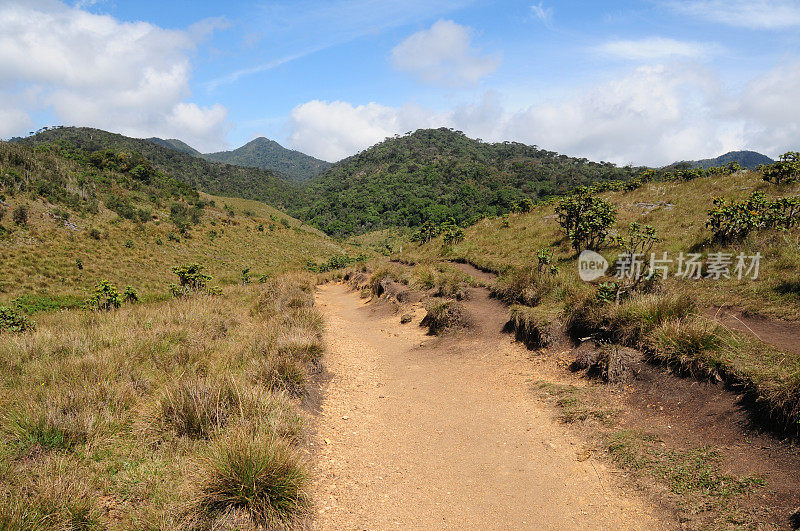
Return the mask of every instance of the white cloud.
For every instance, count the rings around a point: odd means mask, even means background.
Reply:
[[[497,69],[501,60],[494,56],[482,55],[472,45],[472,29],[448,20],[439,20],[429,29],[420,31],[410,36],[395,47],[391,53],[392,64],[399,70],[412,74],[425,83],[454,87],[475,85],[479,80]]]
[[[549,27],[552,25],[553,13],[553,9],[544,7],[543,2],[541,2],[537,5],[531,5],[531,10],[535,17],[547,26]]]
[[[705,19],[714,22],[732,26],[754,29],[783,29],[800,26],[800,4],[795,0],[689,0],[668,2],[669,6],[677,12]]]
[[[6,1],[0,7],[0,84],[11,87],[20,85],[37,88],[39,96],[20,109],[27,113],[50,108],[59,120],[70,124],[94,126],[137,136],[178,136],[202,149],[223,145],[227,124],[225,110],[218,105],[206,109],[187,103],[191,66],[189,55],[219,22],[206,21],[185,30],[169,30],[144,22],[123,23],[109,16],[96,15],[54,0]]]
[[[342,101],[326,102],[314,100],[296,107],[291,113],[289,142],[292,147],[324,160],[335,161],[353,154],[395,134],[422,127],[432,127],[437,123],[437,119],[418,106],[410,104],[397,108],[372,103],[356,106]]]
[[[800,109],[795,104],[800,88],[800,65],[800,61],[780,65],[754,80],[741,93],[728,93],[721,87],[713,71],[699,66],[675,65],[639,66],[622,77],[599,84],[552,101],[539,102],[526,108],[507,109],[500,94],[488,91],[480,100],[439,111],[410,105],[391,107],[372,103],[356,106],[349,103],[312,101],[293,109],[289,145],[327,160],[335,160],[350,155],[390,136],[419,128],[446,126],[461,130],[470,136],[490,141],[514,140],[571,155],[626,164],[662,165],[681,160],[711,157],[736,149],[754,149],[772,156],[800,147]]]
[[[669,58],[687,58],[696,59],[708,57],[717,54],[721,48],[718,44],[683,41],[667,38],[654,37],[637,40],[617,40],[608,42],[596,47],[597,51],[604,54],[615,56],[625,59],[645,61]]]

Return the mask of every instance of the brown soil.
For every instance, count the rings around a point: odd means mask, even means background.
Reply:
[[[774,319],[758,315],[748,314],[736,308],[730,307],[708,308],[706,314],[729,328],[747,334],[763,342],[771,345],[781,350],[795,354],[800,354],[800,323]]]
[[[413,306],[414,320],[403,326],[393,306],[384,303],[368,304],[340,283],[320,286],[316,300],[327,321],[327,365],[331,374],[317,420],[315,497],[318,514],[317,523],[323,529],[378,529],[441,528],[497,529],[671,529],[679,526],[673,515],[657,507],[642,493],[623,488],[626,482],[600,460],[583,456],[583,439],[556,420],[550,407],[532,398],[531,387],[537,373],[528,350],[501,333],[508,311],[484,290],[474,289],[465,305],[473,318],[473,329],[438,338],[430,337],[418,325],[425,311],[417,304]]]

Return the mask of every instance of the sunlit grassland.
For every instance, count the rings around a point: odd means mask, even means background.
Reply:
[[[75,216],[69,219],[72,229],[50,216],[51,207],[41,202],[26,201],[30,209],[28,227],[14,227],[8,215],[1,223],[11,231],[0,238],[0,305],[24,294],[40,294],[85,296],[100,279],[107,279],[120,286],[132,285],[146,298],[162,296],[172,276],[171,268],[180,263],[199,262],[215,277],[215,283],[228,284],[238,283],[242,269],[250,266],[253,277],[301,268],[309,261],[323,261],[333,255],[344,252],[344,247],[313,229],[263,203],[242,199],[204,196],[216,206],[205,207],[200,224],[191,227],[187,235],[181,235],[168,218],[168,212],[155,212],[158,220],[141,225],[120,218],[104,208],[96,215]],[[24,202],[16,197],[8,201]],[[231,217],[226,205],[233,211]]]
[[[292,523],[307,510],[305,463],[299,456],[304,421],[298,405],[320,365],[322,319],[313,307],[313,278],[302,275],[283,275],[265,285],[230,286],[219,296],[200,295],[168,301],[127,305],[111,313],[82,310],[40,314],[36,331],[0,336],[0,417],[0,528],[154,528],[207,527],[215,523],[248,527],[254,522],[273,525]]]

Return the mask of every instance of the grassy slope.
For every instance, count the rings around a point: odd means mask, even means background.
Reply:
[[[23,294],[41,293],[85,295],[100,279],[108,279],[120,286],[132,285],[146,296],[164,294],[167,285],[175,280],[170,269],[175,265],[188,262],[201,262],[215,278],[215,283],[237,283],[242,268],[250,266],[254,275],[272,273],[303,267],[308,260],[322,261],[343,251],[343,247],[311,228],[262,203],[240,199],[206,196],[215,201],[216,207],[206,207],[201,223],[189,230],[189,238],[181,237],[179,242],[171,241],[167,235],[178,233],[169,221],[139,225],[120,219],[112,212],[102,209],[97,215],[70,219],[79,229],[74,231],[50,216],[50,204],[26,201],[30,208],[30,221],[26,228],[13,227],[8,218],[2,223],[13,231],[0,241],[0,301],[7,301]],[[103,236],[98,240],[88,235],[91,228],[98,229]],[[234,209],[235,216],[231,219],[222,207],[226,204]],[[289,227],[271,218],[288,220]],[[10,197],[7,202],[13,207],[18,200]],[[82,260],[83,270],[78,269],[76,259]],[[162,219],[166,219],[166,213],[160,212]],[[211,232],[219,235],[212,240]],[[257,230],[260,223],[265,231]],[[130,240],[132,247],[125,247]]]
[[[1,337],[0,345],[0,420],[0,529],[64,529],[253,528],[252,521],[265,525],[269,517],[290,520],[302,515],[306,506],[304,460],[298,454],[304,435],[299,402],[290,397],[304,394],[322,353],[322,320],[313,307],[313,277],[287,276],[266,285],[228,286],[222,296],[203,295],[157,303],[127,304],[112,313],[81,310],[37,315],[37,331]],[[257,473],[277,461],[283,466],[274,476]],[[226,508],[240,511],[225,516]],[[276,513],[263,512],[272,505]]]
[[[714,196],[742,199],[757,189],[772,197],[800,194],[800,185],[776,186],[763,182],[757,173],[749,172],[732,176],[703,178],[684,183],[670,182],[650,184],[630,192],[614,192],[601,195],[618,206],[617,228],[622,229],[634,221],[653,225],[662,241],[654,246],[653,252],[667,251],[674,259],[680,251],[688,252],[711,237],[704,224]],[[736,253],[743,251],[750,255],[760,250],[762,256],[760,277],[757,281],[743,280],[702,281],[689,284],[692,292],[706,305],[737,305],[753,312],[800,321],[800,295],[779,289],[787,280],[800,279],[800,251],[798,247],[800,232],[795,230],[788,233],[765,233],[757,234],[740,243],[702,248],[699,252],[727,249]],[[446,257],[466,259],[481,267],[499,271],[507,267],[522,267],[536,264],[536,253],[539,248],[550,248],[574,282],[579,283],[574,253],[566,242],[554,216],[553,205],[542,205],[529,214],[511,214],[508,227],[504,227],[502,218],[486,219],[467,229],[465,240],[449,249]],[[441,255],[441,241],[422,246],[406,244],[404,254],[411,259],[434,258]],[[610,260],[617,256],[618,250],[607,247],[600,252]],[[666,202],[673,207],[658,206],[651,211],[648,206]],[[687,285],[682,280],[674,286]]]

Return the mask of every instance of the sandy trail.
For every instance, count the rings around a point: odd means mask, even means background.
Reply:
[[[340,283],[320,286],[316,300],[327,321],[327,365],[332,377],[325,391],[317,428],[315,499],[318,512],[317,523],[322,529],[408,529],[451,528],[474,529],[669,529],[677,526],[637,493],[624,492],[611,471],[596,459],[580,460],[581,442],[555,421],[551,412],[529,394],[533,378],[527,351],[499,332],[505,312],[495,317],[495,302],[478,289],[469,306],[478,322],[475,330],[448,338],[431,338],[417,325],[424,312],[419,308],[413,323],[399,325],[399,316],[367,304]]]

